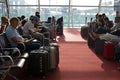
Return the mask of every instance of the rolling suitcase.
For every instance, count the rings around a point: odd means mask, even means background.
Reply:
[[[50,70],[53,70],[57,68],[57,62],[56,58],[57,52],[55,47],[54,46],[50,46],[49,51],[50,59],[49,57],[50,61]]]
[[[101,55],[103,55],[104,45],[105,40],[99,39],[98,38],[95,42],[95,53]]]
[[[82,26],[81,29],[80,33],[82,38],[86,40],[88,39],[88,28],[90,28],[86,26]]]
[[[34,50],[29,53],[28,62],[28,73],[31,75],[35,76],[39,76],[44,77],[42,76],[47,76],[49,67],[49,62],[48,58],[49,60],[48,55],[48,51],[39,49],[38,50]]]
[[[50,43],[50,46],[42,47],[40,48],[43,50],[49,51],[48,52],[48,58],[49,70],[48,68],[49,71],[54,70],[58,67],[59,61],[59,47],[57,43]]]
[[[104,45],[104,49],[103,54],[104,58],[109,59],[113,59],[114,57],[114,46],[113,42],[107,41],[105,41]]]
[[[59,45],[56,43],[50,43],[50,46],[54,46],[57,52],[56,53],[56,59],[58,65],[59,63]]]
[[[59,47],[57,43],[50,43],[50,46],[47,48],[45,49],[48,51],[49,57],[48,55],[49,60],[49,64],[50,66],[49,70],[51,71],[56,69],[58,67],[59,61]]]

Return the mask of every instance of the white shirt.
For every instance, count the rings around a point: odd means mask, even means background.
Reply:
[[[31,21],[28,21],[28,23],[27,21],[23,27],[23,35],[25,36],[29,36],[30,35],[29,30],[34,30],[34,24],[31,23]]]

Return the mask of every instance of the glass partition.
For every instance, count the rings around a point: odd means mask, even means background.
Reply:
[[[0,2],[0,17],[5,16],[7,17],[6,6],[4,2]],[[1,23],[1,17],[0,19],[0,25]]]
[[[86,22],[90,22],[91,18],[94,18],[97,12],[97,8],[99,7],[71,7],[70,12],[70,26],[73,27],[79,27],[84,25],[88,23]]]
[[[44,21],[46,21],[48,17],[55,16],[56,18],[57,19],[62,16],[63,16],[64,27],[81,27],[81,26],[86,24],[86,23],[91,21],[92,18],[93,20],[95,16],[98,12],[101,13],[106,13],[107,16],[112,20],[113,20],[115,16],[114,5],[114,0],[102,0],[100,9],[99,7],[100,3],[99,5],[100,0],[61,0],[63,1],[59,0],[9,0],[10,12],[10,16],[18,16],[25,15],[28,19],[30,15],[35,15],[33,14],[37,11],[40,11],[41,20]],[[98,11],[99,10],[101,11]]]
[[[114,0],[102,0],[101,6],[114,6]]]
[[[61,17],[63,16],[64,25],[67,26],[68,24],[68,7],[41,7],[40,10],[41,14],[40,12],[42,22],[43,21],[47,21],[48,17],[50,17],[55,16],[56,20]]]
[[[29,7],[25,6],[21,7],[22,6],[18,7],[20,6],[11,6],[10,9],[10,17],[14,16],[18,16],[25,15],[27,19],[28,18],[32,15],[35,15],[35,13],[38,8],[36,6],[32,7],[33,6]]]
[[[69,5],[69,0],[40,0],[40,5]]]
[[[9,0],[9,5],[38,5],[38,0]]]
[[[71,0],[71,5],[75,5],[84,6],[98,6],[99,4],[99,0]]]

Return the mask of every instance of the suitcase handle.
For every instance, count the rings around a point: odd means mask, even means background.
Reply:
[[[45,50],[45,39],[51,39],[49,38],[45,38],[44,34],[43,36],[42,34],[43,40],[43,46],[42,50]],[[50,43],[50,42],[49,41],[49,43]]]

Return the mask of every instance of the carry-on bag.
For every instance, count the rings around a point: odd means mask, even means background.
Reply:
[[[34,50],[29,53],[28,62],[28,71],[30,75],[37,76],[47,76],[49,67],[48,53],[48,51],[39,49],[38,50]]]
[[[109,59],[113,59],[114,57],[114,43],[109,41],[105,41],[104,45],[104,49],[103,54],[104,58]]]
[[[56,43],[50,43],[50,46],[54,46],[57,52],[56,51],[56,56],[57,64],[59,64],[60,59],[59,61],[60,57],[59,59],[59,45]]]

